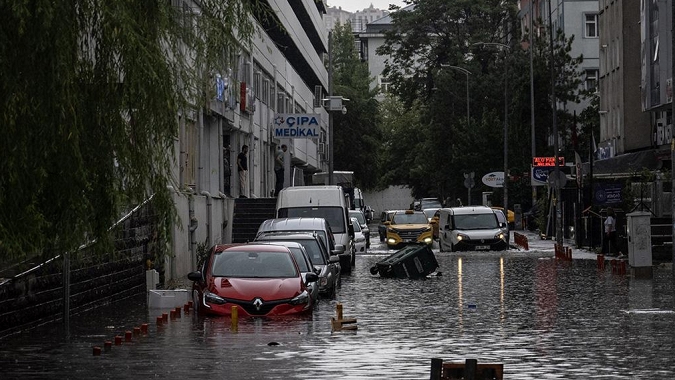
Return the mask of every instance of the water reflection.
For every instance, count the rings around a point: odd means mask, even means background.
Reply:
[[[3,340],[0,345],[0,367],[4,379],[99,378],[133,379],[142,377],[179,378],[195,376],[246,379],[332,378],[353,379],[398,379],[429,378],[430,358],[437,357],[454,361],[476,358],[480,362],[504,362],[506,379],[566,378],[581,379],[593,377],[620,379],[673,378],[675,370],[671,357],[675,344],[672,279],[670,270],[656,269],[653,280],[633,280],[597,269],[594,261],[576,260],[568,264],[556,261],[550,252],[437,253],[442,275],[421,281],[382,278],[370,275],[369,268],[390,252],[372,243],[371,254],[358,257],[354,274],[345,277],[336,301],[322,300],[311,317],[287,319],[243,319],[236,333],[231,331],[229,318],[202,318],[187,314],[159,328],[153,323],[162,310],[148,310],[143,296],[72,318],[71,341],[63,342],[57,326],[46,326],[35,331]],[[141,323],[150,323],[149,333],[95,357],[91,348]],[[357,318],[358,331],[331,333],[330,318],[334,316],[337,301],[342,302],[345,316]]]

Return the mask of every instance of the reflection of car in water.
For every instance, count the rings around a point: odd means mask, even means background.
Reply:
[[[485,206],[470,206],[464,207],[442,208],[439,212],[439,245],[441,251],[496,250],[503,250],[508,249],[507,235],[503,230],[506,226],[499,223],[494,210]]]
[[[386,229],[386,243],[389,248],[395,248],[404,244],[417,243],[427,244],[432,247],[433,241],[433,228],[426,216],[422,211],[407,210],[395,212],[392,216],[390,221],[384,222]]]

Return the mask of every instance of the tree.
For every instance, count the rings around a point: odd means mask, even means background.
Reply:
[[[362,188],[367,189],[375,187],[377,183],[377,172],[372,171],[377,161],[376,154],[381,141],[381,136],[377,127],[380,122],[379,117],[378,105],[375,96],[378,89],[370,89],[371,79],[367,64],[359,59],[358,55],[354,48],[354,35],[349,22],[341,26],[338,22],[333,31],[333,76],[334,88],[333,93],[350,100],[345,103],[347,114],[335,113],[333,127],[334,135],[334,169],[339,170],[349,170],[354,172],[355,180]]]
[[[179,113],[200,108],[210,96],[212,70],[232,66],[231,56],[255,33],[251,14],[264,8],[256,2],[224,2],[212,0],[201,1],[199,10],[172,7],[170,0],[150,2],[73,0],[60,2],[44,1],[4,2],[0,9],[0,101],[4,135],[0,142],[0,258],[70,252],[88,240],[108,241],[107,230],[127,206],[137,204],[151,195],[164,233],[168,232],[175,215],[167,186],[172,184],[171,168],[174,140],[177,136]]]
[[[521,35],[515,3],[493,0],[465,0],[449,2],[441,0],[411,1],[415,8],[393,12],[394,27],[386,35],[386,43],[378,50],[378,54],[389,56],[384,73],[396,95],[407,109],[418,108],[421,114],[416,124],[409,124],[414,136],[423,140],[414,143],[424,151],[425,159],[414,169],[425,174],[423,178],[408,183],[415,193],[455,198],[465,194],[463,172],[475,171],[476,175],[503,170],[503,136],[504,116],[508,117],[508,141],[509,171],[515,182],[510,188],[512,199],[519,199],[526,208],[530,199],[529,172],[531,153],[529,53],[512,37]],[[536,140],[539,154],[545,154],[542,150],[553,150],[546,144],[552,131],[546,129],[552,119],[551,97],[550,48],[546,31],[535,39],[534,52]],[[556,97],[559,102],[575,102],[586,95],[580,91],[581,77],[578,67],[584,57],[570,57],[572,40],[559,31],[555,35],[554,58],[556,65]],[[460,67],[472,73],[468,76],[471,119],[467,120],[466,75],[447,66]],[[400,149],[405,154],[420,155],[419,149]],[[559,110],[558,121],[572,118]],[[501,199],[497,190],[494,199]],[[505,101],[508,114],[504,115]],[[403,162],[414,161],[406,157]]]

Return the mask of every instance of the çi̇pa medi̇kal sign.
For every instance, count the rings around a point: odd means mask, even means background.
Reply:
[[[274,137],[279,138],[318,138],[320,135],[320,114],[277,114],[274,119],[273,125],[274,131]]]

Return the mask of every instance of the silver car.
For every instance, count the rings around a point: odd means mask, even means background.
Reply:
[[[366,248],[370,248],[370,232],[368,224],[365,216],[363,212],[359,210],[349,210],[349,217],[357,219],[361,228],[362,233],[365,238]],[[357,248],[357,252],[359,251]]]
[[[322,239],[315,233],[309,232],[305,233],[289,232],[277,232],[272,231],[259,233],[254,242],[280,242],[287,241],[300,243],[304,247],[308,254],[314,267],[319,270],[318,277],[319,291],[320,295],[327,296],[331,298],[335,297],[337,289],[340,285],[341,281],[340,272],[340,259],[338,255],[329,255],[327,248]]]

